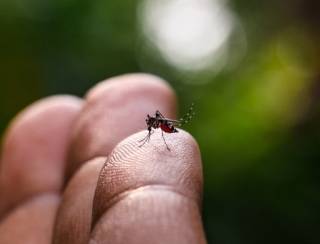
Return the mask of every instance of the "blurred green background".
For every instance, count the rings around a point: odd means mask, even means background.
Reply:
[[[209,243],[245,244],[256,243],[320,243],[320,151],[320,2],[316,0],[252,0],[248,1],[238,0],[143,0],[139,1],[71,0],[42,1],[38,0],[0,0],[0,112],[0,129],[1,135],[9,121],[18,111],[35,100],[51,94],[69,93],[81,96],[94,84],[108,77],[130,72],[146,72],[158,75],[169,81],[178,94],[181,112],[186,111],[191,103],[195,103],[196,116],[187,128],[199,142],[203,157],[205,181],[203,218]]]

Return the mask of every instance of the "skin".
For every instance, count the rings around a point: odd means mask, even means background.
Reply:
[[[176,112],[176,96],[167,83],[154,76],[143,74],[133,74],[116,77],[99,83],[88,92],[84,99],[68,96],[56,96],[43,99],[31,105],[20,113],[11,123],[4,136],[1,156],[0,171],[0,243],[6,244],[31,243],[47,244],[80,243],[178,243],[206,243],[201,218],[202,181],[202,170],[200,152],[197,144],[190,134],[179,129],[179,133],[164,134],[171,151],[167,150],[162,140],[160,130],[156,130],[148,143],[140,147],[138,141],[146,136],[144,120],[147,113],[151,114],[158,109],[168,117],[175,118]]]

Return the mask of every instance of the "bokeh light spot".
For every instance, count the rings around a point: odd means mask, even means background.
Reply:
[[[181,70],[199,71],[219,64],[225,54],[226,44],[233,30],[235,21],[232,13],[222,1],[216,0],[165,0],[159,1],[145,0],[141,6],[139,15],[142,21],[141,21],[143,32],[146,37],[157,48],[168,63]]]

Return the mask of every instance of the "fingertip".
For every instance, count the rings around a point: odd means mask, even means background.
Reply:
[[[4,133],[3,140],[3,146],[2,151],[3,153],[6,149],[8,143],[9,145],[11,141],[20,141],[20,133],[24,134],[35,122],[36,120],[37,124],[37,129],[40,130],[46,129],[47,125],[44,121],[50,122],[49,117],[60,118],[71,113],[71,117],[74,112],[79,112],[82,104],[83,100],[77,97],[69,95],[53,95],[36,101],[29,105],[16,115],[9,123],[8,127]],[[51,113],[54,116],[50,116]]]
[[[40,115],[49,111],[55,111],[60,110],[62,113],[69,109],[72,110],[79,110],[83,102],[83,100],[77,97],[70,95],[53,95],[36,101],[29,105],[20,112],[11,120],[5,133],[5,137],[10,134],[11,130],[16,130],[25,123],[36,118]]]
[[[206,243],[201,218],[202,174],[201,158],[198,145],[191,135],[180,129],[179,133],[165,134],[165,139],[170,149],[168,151],[163,140],[161,130],[157,129],[152,135],[149,142],[139,148],[141,138],[145,137],[146,131],[137,133],[125,139],[117,145],[106,162],[100,174],[93,202],[93,208],[91,242],[101,243],[104,239],[114,243]],[[125,235],[118,233],[126,233]]]
[[[131,93],[134,92],[141,93],[141,90],[146,90],[144,91],[150,90],[150,92],[158,91],[162,95],[166,95],[168,99],[172,99],[175,100],[175,94],[170,85],[166,81],[159,77],[152,74],[142,73],[131,73],[112,77],[100,82],[88,91],[85,97],[88,101],[92,101],[114,91],[118,92],[119,88],[126,90]]]
[[[62,185],[63,179],[63,172],[67,146],[69,142],[69,133],[75,118],[81,109],[82,105],[82,100],[73,96],[63,95],[44,98],[30,105],[19,113],[11,122],[5,135],[2,149],[0,178],[1,198],[3,199],[0,204],[0,212],[4,212],[7,208],[11,208],[21,200],[38,193],[50,191],[58,191]]]
[[[156,130],[149,142],[140,147],[140,140],[146,136],[146,131],[139,132],[125,139],[117,145],[106,162],[101,172],[98,182],[93,205],[93,224],[116,202],[131,192],[141,188],[151,186],[168,188],[169,191],[174,191],[185,196],[196,203],[201,209],[203,179],[202,178],[202,167],[200,151],[197,143],[191,135],[183,130],[179,130],[179,133],[167,134],[164,135],[167,143],[170,148],[170,151],[166,149],[160,130]]]

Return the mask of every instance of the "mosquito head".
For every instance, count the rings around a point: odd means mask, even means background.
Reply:
[[[147,113],[147,118],[145,120],[147,127],[147,128],[150,133],[153,123],[154,123],[154,119],[148,114]]]
[[[152,117],[148,114],[146,119],[145,120],[148,127],[151,126],[152,122]]]

